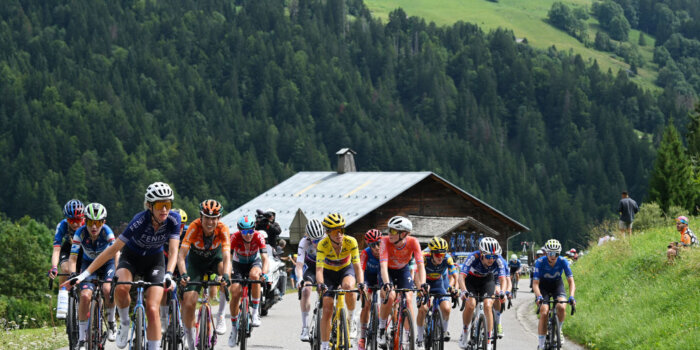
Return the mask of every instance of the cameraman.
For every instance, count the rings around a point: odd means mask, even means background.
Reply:
[[[276,213],[275,210],[270,208],[265,211],[258,209],[256,211],[256,223],[255,230],[262,230],[266,231],[268,236],[267,239],[266,244],[270,245],[273,249],[277,246],[277,242],[278,238],[281,233],[281,228],[279,224],[275,220]]]

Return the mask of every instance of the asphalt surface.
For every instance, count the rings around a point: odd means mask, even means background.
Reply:
[[[262,326],[254,329],[250,338],[248,349],[310,349],[309,344],[300,341],[301,320],[298,301],[296,292],[286,295],[280,302],[273,306],[268,315],[262,318]],[[529,290],[527,279],[520,282],[520,289],[517,299],[513,299],[513,307],[502,315],[502,322],[505,335],[497,344],[497,349],[537,349],[537,321],[533,306],[534,296]],[[462,316],[458,309],[454,309],[450,316],[449,330],[453,338],[446,344],[445,349],[459,350],[458,341],[462,326]],[[219,337],[216,349],[230,349],[227,345],[231,324],[227,322],[227,333]],[[564,349],[578,350],[584,348],[567,340],[564,344]],[[117,350],[115,343],[107,342],[106,350]]]

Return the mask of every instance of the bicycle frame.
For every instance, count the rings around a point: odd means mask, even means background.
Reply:
[[[442,328],[442,323],[438,327],[434,322],[434,315],[438,315],[439,322],[442,322],[442,313],[440,309],[440,303],[435,302],[436,298],[449,297],[452,299],[452,309],[456,308],[458,299],[451,294],[430,294],[421,298],[424,300],[423,304],[428,304],[428,311],[425,318],[425,330],[426,336],[424,340],[425,348],[428,349],[436,349],[441,350],[444,346],[443,332],[446,330]],[[441,330],[440,334],[433,335],[433,329],[436,327]],[[439,345],[436,347],[433,346],[436,341]],[[438,339],[433,338],[437,335]],[[418,305],[419,309],[422,305]]]
[[[343,349],[347,350],[350,346],[350,342],[348,330],[350,321],[345,314],[345,293],[358,293],[358,298],[359,300],[361,291],[356,289],[355,290],[335,289],[326,291],[335,295],[335,299],[333,315],[331,321],[331,331],[330,344],[332,349]],[[362,298],[362,307],[364,307],[364,298]]]
[[[377,342],[378,329],[379,307],[379,294],[380,286],[373,286],[368,289],[372,291],[372,296],[370,314],[370,325],[366,331],[366,348],[372,350],[376,350],[378,345]]]
[[[78,345],[79,334],[78,321],[78,311],[79,297],[77,293],[77,288],[71,288],[68,292],[68,310],[66,316],[66,332],[69,342],[69,350],[76,349]],[[53,283],[54,279],[49,279],[49,289],[53,289]],[[63,276],[69,276],[72,274],[66,273],[60,273],[56,275],[56,277]]]
[[[387,346],[392,343],[393,349],[402,349],[403,337],[402,331],[404,327],[404,323],[408,324],[409,336],[409,348],[414,349],[415,335],[413,329],[413,319],[404,320],[404,310],[410,317],[411,313],[407,306],[406,295],[407,292],[418,292],[423,290],[410,288],[398,289],[393,289],[396,294],[390,314],[392,321],[391,331],[387,331]],[[383,301],[384,305],[387,302],[390,292],[387,292]]]
[[[104,316],[103,311],[104,303],[102,299],[102,284],[110,282],[97,279],[90,281],[95,284],[95,290],[92,294],[91,301],[89,308],[88,329],[86,340],[88,350],[95,349],[103,349],[106,339],[106,331],[104,331]]]
[[[205,280],[200,282],[188,282],[187,285],[203,286],[202,297],[197,300],[201,304],[196,317],[196,325],[195,327],[197,331],[196,342],[197,349],[213,349],[217,341],[217,335],[214,329],[214,322],[209,301],[208,291],[210,286],[220,286],[222,282],[207,280],[205,275]],[[226,299],[228,302],[229,298],[228,289],[224,288]],[[202,331],[207,334],[202,335]]]
[[[247,338],[250,337],[252,329],[250,323],[249,294],[249,286],[256,283],[264,286],[266,282],[261,280],[241,279],[232,279],[231,283],[237,283],[241,284],[241,295],[239,307],[238,327],[235,331],[239,332],[237,341],[241,349],[245,349],[247,345]],[[226,290],[226,298],[228,301],[228,290]]]
[[[132,324],[130,329],[129,344],[130,349],[134,348],[138,350],[142,349],[146,349],[147,343],[147,325],[146,312],[143,300],[143,293],[146,288],[152,286],[160,286],[161,284],[142,281],[126,281],[120,282],[116,275],[111,282],[110,299],[112,302],[114,299],[115,287],[118,285],[129,285],[136,286],[137,292],[137,297],[133,312],[134,316],[134,321]]]
[[[547,328],[547,332],[545,340],[545,349],[561,349],[561,336],[559,328],[558,318],[556,312],[556,304],[568,304],[568,301],[563,301],[556,299],[551,299],[547,301],[549,305]],[[575,306],[576,305],[572,304],[571,316],[575,313]],[[537,313],[539,316],[541,306],[537,308]]]
[[[168,299],[166,304],[168,305],[168,321],[166,333],[164,337],[164,349],[176,349],[182,344],[183,326],[179,300],[178,295],[177,282],[174,287],[168,294]]]
[[[469,343],[467,349],[485,349],[488,338],[488,328],[486,316],[484,309],[483,302],[486,299],[496,299],[491,296],[476,295],[473,293],[468,293],[468,298],[474,298],[476,302],[473,314],[471,319],[469,331],[470,337]],[[496,341],[498,338],[496,325],[494,324],[492,328],[492,335],[490,339],[493,341],[493,348],[496,349]],[[462,311],[466,304],[463,302],[461,309]],[[495,322],[495,317],[491,317]]]

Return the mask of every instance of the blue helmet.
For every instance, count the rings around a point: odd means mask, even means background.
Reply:
[[[63,213],[65,217],[70,219],[83,218],[84,216],[84,204],[80,200],[72,199],[65,204],[63,209]]]
[[[250,217],[246,215],[247,216],[243,216],[237,221],[237,226],[239,230],[246,230],[253,229],[255,225],[255,221],[250,219]]]

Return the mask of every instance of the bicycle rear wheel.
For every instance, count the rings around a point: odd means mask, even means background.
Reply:
[[[408,309],[404,308],[401,312],[401,322],[397,326],[397,332],[396,336],[398,340],[398,348],[401,350],[414,350],[415,344],[415,333],[413,323],[409,313]],[[408,339],[404,339],[404,330],[408,332]],[[406,323],[408,323],[408,327],[404,328]],[[404,346],[407,342],[408,346]]]
[[[246,300],[242,300],[240,307],[238,326],[238,340],[240,344],[240,349],[245,350],[247,345],[248,329],[248,304]]]
[[[146,342],[146,338],[145,333],[146,333],[145,326],[145,318],[144,311],[143,307],[137,307],[134,311],[135,316],[134,331],[134,344],[132,345],[132,349],[139,350],[147,350]]]
[[[514,275],[512,278],[512,299],[515,299],[517,295],[518,286],[517,284],[517,280]]]

